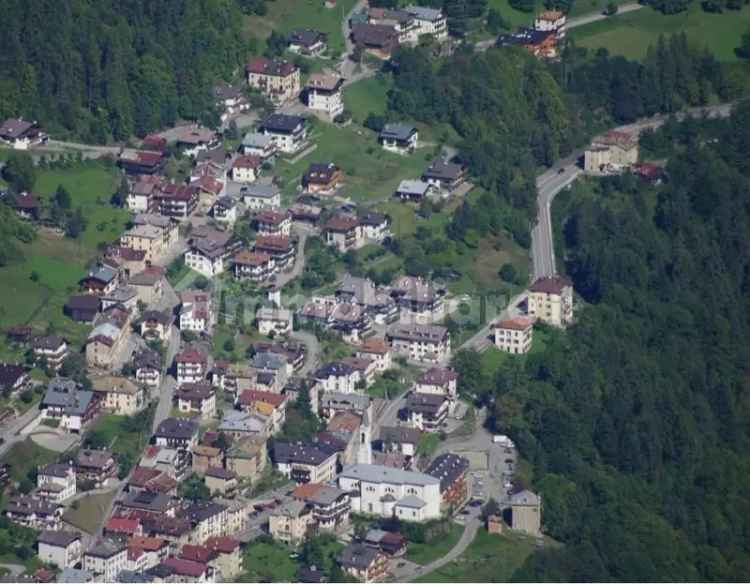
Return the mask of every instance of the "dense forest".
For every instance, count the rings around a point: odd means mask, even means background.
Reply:
[[[172,124],[179,117],[195,120],[210,111],[213,101],[212,90],[217,78],[230,75],[245,58],[240,32],[241,11],[235,0],[75,0],[62,2],[50,0],[7,0],[3,5],[4,32],[0,39],[0,118],[17,115],[39,120],[44,126],[58,134],[65,133],[85,141],[102,142],[111,139],[121,140]]]
[[[493,408],[494,429],[510,433],[533,466],[533,486],[543,494],[545,524],[549,534],[567,545],[533,555],[516,578],[525,581],[655,581],[746,580],[750,570],[750,459],[748,455],[748,365],[750,358],[750,215],[750,104],[744,103],[728,121],[674,124],[649,137],[649,143],[670,152],[666,183],[652,188],[629,176],[580,185],[556,205],[555,220],[561,222],[567,270],[585,304],[574,327],[555,336],[545,352],[502,367],[491,380],[476,374],[476,356],[463,354],[457,364],[467,374],[465,390],[485,391],[481,398]]]
[[[608,56],[605,51],[591,56],[572,45],[558,64],[548,67],[520,49],[500,48],[479,54],[462,50],[436,67],[424,48],[401,48],[395,56],[394,87],[389,96],[390,115],[410,117],[429,124],[449,123],[462,138],[460,153],[486,194],[473,203],[466,203],[456,212],[448,229],[448,236],[457,241],[507,228],[521,245],[529,245],[528,221],[536,211],[535,177],[539,166],[548,165],[587,141],[592,133],[615,124],[631,122],[640,117],[735,98],[737,93],[727,84],[722,66],[708,53],[688,45],[685,35],[661,38],[656,46],[651,48],[644,63]]]

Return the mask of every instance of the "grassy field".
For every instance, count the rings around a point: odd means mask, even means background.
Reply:
[[[327,34],[328,38],[329,51],[336,56],[344,51],[344,41],[341,31],[341,24],[356,0],[338,0],[336,7],[331,9],[326,8],[322,0],[275,0],[267,3],[268,10],[265,16],[247,16],[245,29],[249,34],[258,39],[265,40],[273,29],[281,33],[287,33],[296,28],[311,28]]]
[[[257,542],[250,543],[243,551],[243,566],[244,572],[239,581],[264,582],[291,582],[295,580],[297,571],[297,563],[289,557],[291,549],[279,543]]]
[[[514,29],[521,26],[531,26],[533,23],[534,13],[525,13],[511,7],[508,0],[488,0],[488,8],[492,8],[500,12],[503,17],[512,27]],[[537,5],[541,6],[542,2],[537,2]]]
[[[114,488],[112,491],[98,494],[90,495],[82,498],[68,508],[63,516],[64,521],[92,535],[101,524],[112,500],[118,491]]]
[[[441,568],[417,578],[414,582],[509,582],[514,573],[534,550],[534,541],[530,538],[514,534],[502,535],[491,535],[481,528],[477,533],[476,537],[461,557]]]
[[[418,564],[425,565],[447,554],[456,544],[460,538],[464,530],[463,526],[451,522],[449,531],[435,538],[427,543],[409,543],[405,558]]]
[[[127,458],[134,463],[139,457],[150,436],[151,421],[153,412],[150,408],[136,415],[141,422],[140,427],[146,429],[142,432],[132,423],[136,419],[132,416],[122,416],[107,414],[99,416],[90,432],[97,435],[98,441],[107,445],[118,458]]]
[[[345,176],[345,183],[339,194],[360,201],[384,200],[388,198],[402,179],[418,177],[429,163],[425,158],[426,150],[420,150],[409,156],[402,156],[384,151],[377,143],[375,133],[355,125],[340,128],[329,124],[316,123],[310,139],[317,144],[317,148],[310,154],[292,164],[287,161],[278,161],[274,172],[282,179],[284,186],[283,191],[288,198],[296,193],[302,176],[311,162],[332,161],[344,170]]]
[[[56,460],[58,454],[42,447],[33,442],[31,438],[27,438],[22,442],[14,444],[3,458],[3,462],[10,464],[10,475],[13,480],[19,481],[26,477],[29,471],[34,468],[48,464]]]
[[[86,230],[81,238],[82,243],[93,250],[101,242],[110,242],[120,235],[129,216],[127,210],[114,207],[110,204],[110,198],[117,188],[119,179],[116,170],[107,168],[101,164],[88,163],[69,169],[59,170],[55,169],[41,170],[34,185],[34,192],[43,195],[50,195],[62,184],[71,194],[73,208],[81,207],[88,222]]]
[[[343,96],[345,107],[351,114],[355,122],[362,124],[369,114],[385,115],[387,107],[387,94],[392,85],[392,76],[376,75],[376,76],[361,80],[348,86],[344,89]]]
[[[571,30],[569,34],[579,46],[595,49],[605,47],[613,54],[621,55],[635,59],[642,59],[650,45],[655,45],[660,34],[668,35],[680,32],[685,32],[689,40],[698,47],[707,47],[720,61],[733,62],[737,60],[733,50],[740,44],[741,35],[750,28],[750,8],[745,7],[742,11],[727,11],[721,14],[713,14],[702,11],[699,3],[694,2],[687,11],[674,15],[664,15],[648,7],[610,19],[597,22]]]

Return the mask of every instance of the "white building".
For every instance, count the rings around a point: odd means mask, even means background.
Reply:
[[[243,155],[236,158],[231,167],[231,179],[236,182],[247,183],[255,182],[259,176],[260,169],[262,162],[261,158],[254,155]]]
[[[68,531],[59,531],[47,530],[39,534],[38,541],[38,556],[41,561],[45,563],[51,563],[62,569],[75,566],[81,560],[82,550],[82,545],[80,535],[74,532]]]
[[[260,333],[267,336],[273,333],[277,335],[282,335],[289,334],[292,330],[292,312],[288,310],[284,309],[266,307],[262,307],[257,310],[256,316],[258,327]]]
[[[387,332],[387,339],[395,353],[405,355],[409,360],[437,364],[448,359],[451,353],[449,332],[445,327],[437,326],[412,324],[414,325],[396,325]]]
[[[265,161],[276,155],[278,149],[272,136],[257,132],[250,132],[244,136],[241,146],[241,150],[243,154],[256,156]]]
[[[306,89],[307,106],[311,109],[323,111],[333,119],[344,111],[344,107],[342,95],[343,78],[337,75],[327,74],[312,74],[307,82]]]
[[[76,494],[76,472],[74,467],[68,464],[60,463],[52,463],[40,469],[37,476],[38,495],[54,503],[60,503],[72,497]]]
[[[212,310],[210,293],[194,290],[188,290],[180,293],[181,304],[179,325],[180,329],[195,332],[201,332],[208,331],[212,324]]]
[[[83,560],[83,568],[94,574],[96,580],[106,582],[115,582],[118,574],[123,570],[127,568],[127,548],[118,542],[111,540],[103,540],[84,553]]]
[[[447,20],[442,10],[428,7],[409,5],[404,10],[411,15],[417,26],[417,36],[428,35],[432,35],[438,42],[448,37]]]
[[[279,208],[281,204],[281,197],[280,190],[276,186],[271,184],[267,185],[254,184],[244,186],[239,190],[244,204],[247,209],[252,211],[270,208],[270,209]]]
[[[286,153],[295,153],[302,149],[305,145],[307,140],[307,129],[305,119],[297,116],[293,116],[282,114],[273,114],[266,118],[263,122],[259,129],[261,133],[272,138],[279,151]]]
[[[349,393],[353,393],[357,391],[356,386],[361,379],[360,372],[349,364],[342,362],[331,362],[321,367],[314,373],[314,377],[321,390],[326,392]]]
[[[543,32],[554,31],[558,39],[564,38],[566,30],[566,15],[562,11],[548,10],[549,11],[544,11],[537,15],[534,22],[534,29]]]
[[[350,493],[352,512],[388,517],[395,516],[402,520],[420,522],[440,518],[440,507],[441,499],[439,479],[422,473],[409,471],[378,465],[357,464],[345,468],[338,478],[338,487]]]
[[[526,317],[518,317],[504,320],[503,320],[494,325],[494,344],[501,350],[513,354],[525,354],[531,349],[533,336],[533,327],[534,319]]]
[[[528,315],[555,326],[564,326],[573,320],[573,287],[571,282],[562,276],[540,277],[530,286],[527,304]]]

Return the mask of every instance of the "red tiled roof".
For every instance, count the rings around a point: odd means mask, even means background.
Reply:
[[[111,517],[107,522],[105,526],[105,531],[120,533],[125,533],[132,534],[136,532],[140,525],[140,521],[136,519],[124,517]]]
[[[262,160],[259,156],[251,155],[243,155],[236,158],[232,166],[234,168],[250,168],[254,169],[259,168],[262,164]]]
[[[192,363],[197,362],[202,363],[206,363],[208,357],[201,350],[194,346],[188,346],[179,353],[177,355],[175,358],[176,362],[181,363]]]
[[[157,551],[163,548],[167,543],[164,539],[156,537],[141,536],[133,535],[127,542],[128,549],[137,549],[147,551]]]
[[[134,470],[128,483],[128,484],[136,487],[145,487],[147,483],[162,474],[162,472],[152,468],[137,466]]]
[[[187,544],[182,547],[180,554],[180,558],[182,559],[205,564],[212,560],[216,556],[215,552],[207,547],[200,545],[193,545]]]
[[[529,290],[532,292],[537,292],[551,294],[561,294],[564,287],[573,285],[568,279],[560,276],[554,276],[552,277],[543,277],[538,279],[530,286]]]
[[[230,537],[215,537],[208,538],[204,543],[204,546],[219,553],[231,553],[239,547],[240,542]]]
[[[207,570],[207,566],[205,564],[185,559],[170,557],[163,561],[162,564],[172,568],[174,572],[182,576],[188,576],[196,578],[200,577]]]
[[[235,255],[233,259],[234,263],[243,265],[260,266],[269,262],[270,256],[264,253],[258,252],[251,252],[247,250],[242,250]]]
[[[278,60],[272,60],[262,57],[255,57],[249,61],[246,67],[246,72],[257,74],[279,76],[285,77],[291,74],[296,70],[296,66],[288,61]]]
[[[285,401],[286,397],[285,395],[278,394],[270,392],[255,390],[244,390],[239,397],[239,403],[242,405],[250,405],[255,402],[262,402],[270,404],[275,408],[280,406]]]
[[[533,326],[534,320],[531,318],[519,316],[514,318],[503,320],[496,324],[495,328],[507,329],[521,331],[525,330]]]
[[[287,251],[291,244],[289,237],[283,236],[260,235],[256,238],[255,247],[260,247],[264,249],[268,249],[280,251]]]
[[[264,210],[259,212],[256,216],[257,221],[263,223],[269,223],[278,225],[289,218],[289,214],[285,211]]]
[[[324,229],[336,231],[348,231],[357,227],[359,223],[358,219],[354,216],[342,215],[335,215],[326,222]]]
[[[376,338],[371,338],[362,343],[358,350],[362,352],[380,354],[386,354],[389,350],[388,346],[384,339]]]

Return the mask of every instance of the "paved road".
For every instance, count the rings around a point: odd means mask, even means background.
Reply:
[[[0,447],[0,455],[4,454],[15,444],[24,440],[28,436],[19,434],[21,430],[34,420],[35,417],[39,415],[39,407],[35,405],[20,417],[14,419],[8,426],[3,428],[0,432],[0,436],[4,441]]]
[[[564,188],[573,182],[582,172],[575,162],[583,155],[583,150],[578,150],[565,159],[560,161],[537,178],[538,200],[538,214],[536,223],[531,231],[532,280],[545,276],[557,274],[554,246],[552,235],[550,208],[555,196]],[[675,115],[679,119],[683,119],[687,116],[726,117],[731,113],[732,103],[713,106],[693,108]],[[657,128],[665,123],[668,118],[662,114],[639,120],[635,123],[621,126],[614,129],[631,132],[640,132],[647,128]]]
[[[25,566],[19,564],[9,563],[0,563],[0,568],[3,568],[9,571],[10,575],[16,578],[25,572],[26,570]]]
[[[176,379],[170,374],[165,373],[171,365],[175,356],[180,348],[180,332],[175,326],[171,326],[170,337],[166,352],[161,384],[159,390],[159,401],[157,405],[152,426],[154,431],[161,422],[168,417],[171,410],[173,398],[173,393],[176,386]]]
[[[600,11],[587,14],[574,18],[569,19],[566,24],[566,29],[568,30],[598,21],[613,17],[640,9],[645,6],[637,3],[628,3],[620,6],[617,13],[613,15],[607,15]],[[476,52],[484,52],[496,44],[496,37],[475,43],[474,48]]]
[[[306,331],[300,330],[292,332],[290,336],[293,339],[304,344],[306,348],[305,362],[297,375],[303,377],[310,373],[320,365],[320,354],[321,350],[320,343],[315,335]]]
[[[102,146],[87,144],[61,141],[50,139],[46,144],[33,147],[30,150],[32,154],[41,154],[69,152],[72,151],[81,152],[85,158],[97,158],[108,155],[113,156],[117,156],[120,152],[121,146]]]
[[[298,239],[297,251],[294,264],[291,270],[282,273],[277,276],[276,285],[281,288],[294,279],[300,276],[304,269],[306,258],[304,252],[307,238],[314,233],[314,229],[310,227],[296,223],[293,223],[293,232],[297,235]]]

